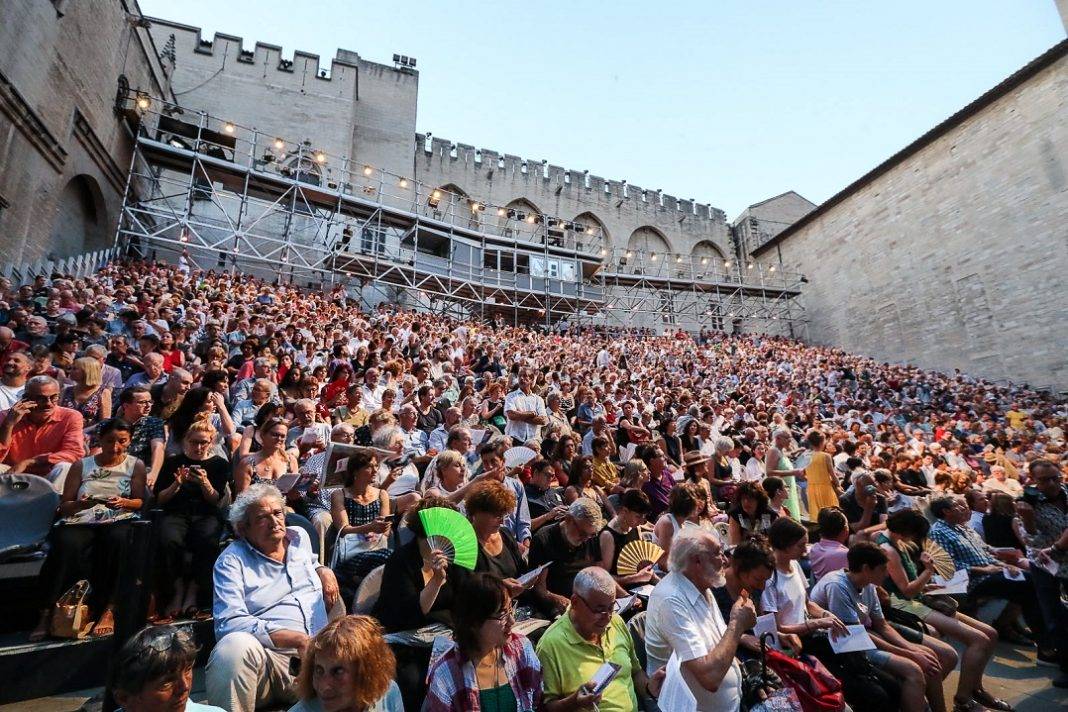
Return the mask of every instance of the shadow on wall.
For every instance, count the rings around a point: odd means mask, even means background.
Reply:
[[[54,258],[60,258],[106,248],[111,244],[111,231],[103,194],[97,181],[91,176],[82,174],[74,177],[66,185],[58,198],[56,211],[48,244],[43,246],[44,252]]]

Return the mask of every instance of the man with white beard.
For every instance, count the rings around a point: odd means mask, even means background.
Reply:
[[[711,533],[699,528],[685,528],[675,535],[669,556],[670,572],[657,585],[649,598],[646,625],[647,673],[652,674],[666,664],[673,652],[679,660],[683,679],[696,699],[699,712],[734,712],[739,708],[741,692],[741,671],[735,656],[742,633],[756,624],[755,606],[744,591],[736,601],[725,624],[711,591],[725,584],[723,569],[727,563],[718,539]]]

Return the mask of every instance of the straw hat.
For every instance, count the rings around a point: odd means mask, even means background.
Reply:
[[[684,466],[688,467],[705,463],[711,459],[698,450],[689,450],[684,455]]]

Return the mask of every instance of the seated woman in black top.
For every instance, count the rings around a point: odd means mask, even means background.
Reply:
[[[209,420],[197,420],[187,429],[182,440],[182,452],[165,458],[154,488],[157,505],[164,512],[159,525],[159,545],[162,552],[157,602],[170,601],[160,609],[163,619],[172,619],[181,614],[192,616],[211,608],[213,567],[219,551],[219,539],[223,527],[220,505],[224,504],[230,477],[230,464],[225,458],[211,455],[218,433]],[[191,566],[187,572],[185,558],[188,551],[192,554]]]
[[[624,576],[619,575],[617,569],[620,552],[625,545],[640,538],[640,526],[646,523],[646,518],[651,510],[651,504],[647,495],[639,489],[628,489],[621,494],[615,516],[606,524],[599,534],[600,566],[613,575],[619,585],[625,587],[657,582],[657,578],[652,571],[653,562],[648,566],[635,573]]]
[[[406,525],[416,538],[396,549],[385,563],[380,593],[372,612],[388,632],[412,630],[434,623],[440,623],[452,628],[452,608],[454,604],[454,592],[467,571],[449,562],[440,551],[430,549],[418,512],[433,507],[456,509],[456,505],[441,497],[426,497],[416,506],[409,509],[405,517]]]

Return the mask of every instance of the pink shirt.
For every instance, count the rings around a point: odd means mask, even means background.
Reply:
[[[809,554],[813,578],[817,581],[828,573],[847,568],[847,560],[848,548],[839,542],[831,539],[822,539],[810,547]]]
[[[47,475],[54,465],[61,462],[74,462],[85,456],[85,438],[83,432],[84,423],[82,414],[75,410],[56,406],[48,421],[40,425],[33,424],[26,415],[14,426],[8,446],[0,445],[0,463],[13,467],[21,461],[48,454],[48,465],[34,465],[28,468],[29,474]],[[6,415],[5,411],[0,414],[0,419]]]

